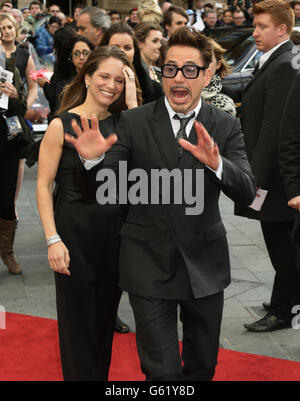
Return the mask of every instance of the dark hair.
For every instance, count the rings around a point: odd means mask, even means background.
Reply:
[[[114,58],[120,60],[125,65],[131,67],[131,64],[128,60],[124,52],[116,47],[102,46],[96,48],[89,56],[86,62],[70,84],[66,86],[63,92],[60,107],[57,113],[58,114],[83,104],[86,98],[87,90],[85,83],[85,76],[87,75],[92,76],[99,67],[100,63],[109,58]],[[109,107],[109,111],[113,113],[119,113],[127,108],[125,101],[125,90],[124,90],[120,97]]]
[[[43,6],[41,2],[37,0],[32,0],[34,1],[31,1],[29,5],[29,9],[31,9],[31,6],[34,5],[39,5],[41,10],[43,9]]]
[[[61,12],[61,7],[59,5],[54,3],[54,4],[49,5],[48,9],[50,9],[50,7],[54,6],[58,7]]]
[[[203,59],[204,65],[207,69],[212,60],[213,49],[212,45],[208,40],[208,39],[202,32],[195,29],[191,28],[182,27],[174,32],[170,37],[162,55],[163,57],[163,62],[165,61],[165,57],[168,50],[173,46],[186,46],[198,49]]]
[[[143,43],[147,37],[150,31],[154,30],[163,33],[163,31],[160,25],[150,22],[141,22],[143,23],[139,23],[134,29],[134,34],[137,41]]]
[[[55,51],[57,59],[61,57],[61,52],[64,45],[69,39],[77,35],[75,30],[67,26],[63,26],[65,27],[60,28],[54,33],[53,42],[53,47]]]
[[[135,42],[134,33],[131,27],[125,22],[119,22],[111,25],[106,31],[103,35],[100,44],[100,46],[105,46],[109,45],[109,42],[112,36],[116,34],[127,34],[132,37],[133,41],[133,43]]]
[[[60,18],[59,18],[56,16],[51,16],[47,24],[48,26],[54,23],[56,23],[60,26],[61,26],[61,22]]]
[[[110,17],[111,16],[114,14],[119,14],[117,15],[121,16],[120,12],[116,10],[112,10],[108,13]]]
[[[138,11],[139,10],[135,7],[131,9],[130,8],[129,15],[134,11]]]
[[[139,50],[132,28],[125,22],[119,22],[111,25],[108,29],[103,35],[99,46],[109,46],[109,43],[112,36],[116,34],[125,34],[129,35],[132,39],[134,48],[134,55],[133,62],[131,67],[135,74],[137,74],[136,79],[136,84],[138,101],[142,102],[142,92],[140,84],[140,74],[137,73],[136,68],[137,64],[141,64]]]
[[[206,7],[212,9],[214,9],[214,6],[210,3],[205,3],[203,7],[205,8]]]
[[[170,6],[167,11],[163,14],[163,19],[162,24],[164,28],[167,24],[168,25],[170,26],[172,23],[173,14],[175,13],[180,15],[186,18],[188,22],[188,16],[185,11],[182,7]]]
[[[95,47],[93,43],[85,37],[76,35],[68,39],[61,48],[61,52],[59,57],[57,57],[57,63],[56,61],[55,71],[60,80],[64,80],[67,81],[73,78],[76,74],[76,69],[72,61],[71,54],[74,47],[77,42],[83,42],[87,44],[91,51],[94,51]]]

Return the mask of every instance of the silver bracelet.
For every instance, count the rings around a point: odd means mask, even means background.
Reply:
[[[46,239],[46,243],[47,247],[48,247],[53,244],[59,242],[61,242],[62,241],[59,235],[55,235],[53,236],[52,236]]]

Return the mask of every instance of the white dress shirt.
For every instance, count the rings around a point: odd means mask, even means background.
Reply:
[[[262,55],[259,59],[259,70],[271,56],[277,49],[285,43],[289,41],[287,40],[275,46],[267,52]]]
[[[195,111],[195,115],[188,123],[185,130],[186,132],[187,138],[189,138],[190,133],[197,116],[198,115],[202,105],[202,101],[201,97],[200,100],[197,106],[191,111],[186,114],[176,113],[171,107],[169,103],[167,98],[165,96],[165,103],[170,119],[174,135],[176,137],[178,130],[179,132],[180,126],[180,122],[179,120],[174,118],[176,114],[181,118],[186,118],[190,116]],[[208,165],[207,167],[215,173],[219,179],[221,179],[223,170],[223,164],[221,156],[219,166],[217,170],[215,170],[211,169]]]
[[[176,113],[171,107],[166,97],[165,98],[165,103],[170,119],[173,131],[175,138],[180,128],[180,121],[173,118],[177,114],[181,118],[186,118],[190,116],[195,111],[195,116],[189,121],[186,127],[186,134],[188,138],[192,128],[195,120],[201,108],[202,104],[202,100],[201,97],[197,106],[193,110],[186,114]],[[93,167],[97,165],[100,161],[104,159],[105,155],[99,155],[99,158],[92,160],[87,160],[81,159],[86,170],[90,170]],[[207,166],[210,170],[214,172],[219,179],[221,179],[223,170],[223,164],[221,156],[220,158],[220,162],[217,170],[214,170]]]

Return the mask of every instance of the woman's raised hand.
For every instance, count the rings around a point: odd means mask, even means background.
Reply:
[[[94,159],[107,152],[117,140],[116,134],[112,134],[106,138],[103,137],[100,131],[97,117],[94,114],[91,119],[91,127],[88,120],[85,116],[81,116],[81,123],[82,129],[74,119],[72,122],[72,127],[77,136],[77,138],[69,134],[65,134],[66,141],[72,144],[83,159],[90,160]]]
[[[137,94],[136,81],[135,74],[130,67],[124,65],[123,72],[125,80],[125,101],[128,108],[129,109],[134,108],[138,106],[137,101]]]

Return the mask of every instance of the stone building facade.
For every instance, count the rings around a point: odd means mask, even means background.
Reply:
[[[70,14],[70,9],[72,9],[76,3],[86,4],[88,6],[95,5],[99,7],[107,10],[111,10],[115,9],[119,11],[125,16],[131,8],[138,6],[139,0],[69,0],[65,1],[59,0],[46,0],[48,1],[39,0],[44,4],[49,5],[54,3],[59,5],[63,8],[63,12],[68,15]],[[28,6],[31,0],[18,0],[13,3],[17,3],[17,7],[20,9],[26,6]],[[188,0],[173,0],[173,4],[177,6],[181,6],[187,9]],[[207,2],[215,3],[215,0],[208,0]],[[218,3],[222,3],[224,0],[218,0]],[[163,0],[159,0],[160,5]]]

